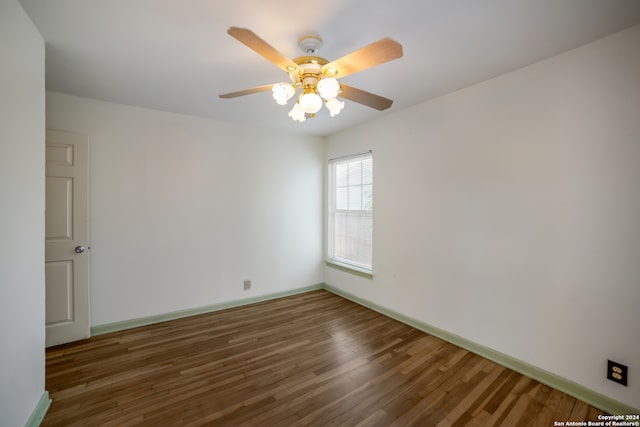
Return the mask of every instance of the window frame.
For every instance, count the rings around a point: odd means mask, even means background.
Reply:
[[[326,265],[347,272],[373,279],[373,230],[371,233],[371,266],[348,259],[335,256],[335,215],[337,211],[349,213],[361,214],[368,211],[373,225],[374,210],[373,205],[374,182],[373,171],[373,151],[368,151],[359,153],[347,155],[328,160],[328,180],[327,203],[328,207],[327,214],[327,238]],[[368,209],[361,209],[357,210],[349,209],[337,209],[336,173],[337,165],[371,159],[372,170],[371,183],[371,207]],[[360,182],[359,186],[369,185]]]

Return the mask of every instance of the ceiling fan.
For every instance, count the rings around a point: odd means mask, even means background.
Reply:
[[[397,42],[389,38],[382,39],[331,62],[316,55],[322,43],[322,39],[316,35],[307,35],[300,38],[297,42],[306,55],[290,60],[250,30],[231,26],[226,32],[286,72],[292,83],[277,83],[219,95],[222,98],[227,99],[271,90],[274,98],[278,104],[285,105],[301,88],[301,93],[289,114],[292,119],[301,122],[315,115],[322,107],[323,101],[332,117],[339,113],[345,104],[337,98],[344,98],[378,110],[384,110],[390,107],[394,101],[378,95],[341,83],[337,79],[401,57],[403,53],[402,46]]]

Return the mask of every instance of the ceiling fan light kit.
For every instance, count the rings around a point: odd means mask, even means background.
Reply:
[[[267,43],[250,30],[231,26],[227,33],[288,73],[291,83],[277,83],[220,95],[221,98],[227,99],[264,91],[271,90],[274,100],[280,105],[286,105],[300,88],[302,92],[287,115],[296,121],[303,122],[308,118],[314,117],[324,103],[332,117],[340,113],[345,103],[337,98],[340,97],[380,110],[388,109],[392,104],[392,100],[340,83],[338,78],[399,58],[403,55],[402,46],[393,40],[386,38],[374,43],[334,61],[330,62],[323,58],[315,56],[322,44],[322,38],[313,34],[298,38],[298,45],[306,55],[290,60]]]

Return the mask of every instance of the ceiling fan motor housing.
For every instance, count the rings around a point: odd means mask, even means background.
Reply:
[[[290,78],[294,83],[299,83],[301,87],[315,86],[322,75],[322,66],[329,62],[326,59],[314,56],[303,56],[294,59],[294,62],[300,66],[301,70],[294,70],[289,73]]]

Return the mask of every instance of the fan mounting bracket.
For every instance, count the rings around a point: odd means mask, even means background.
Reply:
[[[319,35],[315,34],[307,34],[298,38],[298,45],[303,52],[308,55],[315,55],[319,50],[323,43],[322,39]]]

